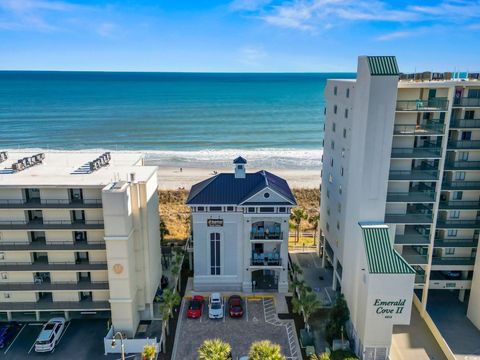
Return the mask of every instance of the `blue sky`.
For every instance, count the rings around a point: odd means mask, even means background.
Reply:
[[[60,70],[165,71],[240,71],[250,72],[267,71],[278,72],[355,71],[357,55],[396,55],[402,71],[480,70],[480,1],[472,0],[414,1],[362,0],[229,0],[119,0],[115,1],[97,0],[0,0],[0,69]]]

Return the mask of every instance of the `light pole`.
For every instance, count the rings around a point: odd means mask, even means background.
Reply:
[[[121,346],[121,359],[124,360],[125,360],[125,351],[124,340],[123,336],[121,332],[116,332],[113,337],[111,345],[113,349],[116,345],[116,340],[117,334],[120,338]]]

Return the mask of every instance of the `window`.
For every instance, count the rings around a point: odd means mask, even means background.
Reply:
[[[340,184],[339,189],[339,193],[341,196],[342,192],[342,187]]]
[[[196,209],[199,211],[205,211],[205,208],[202,206],[200,206]]]
[[[346,98],[349,98],[350,93],[350,89],[348,87],[346,90]]]
[[[338,231],[339,229],[340,231],[340,223],[338,220],[336,226]]]
[[[335,86],[334,89],[333,94],[334,92],[335,97],[337,94],[337,89],[338,91],[337,86]]]
[[[445,254],[448,255],[454,255],[455,253],[455,248],[445,248]]]
[[[335,146],[335,145],[334,141],[331,141],[331,149],[334,150]]]
[[[7,280],[8,278],[8,273],[4,272],[1,274],[2,281],[3,280]]]
[[[334,160],[332,159],[334,158],[331,158],[330,163],[331,167],[333,167]]]
[[[330,173],[329,178],[329,183],[332,183],[333,181],[333,177]]]
[[[341,155],[343,159],[345,156],[345,148],[342,148]]]
[[[343,138],[346,138],[347,134],[347,129],[344,128],[343,131]]]
[[[330,207],[327,207],[327,215],[330,215]]]
[[[274,208],[272,207],[260,207],[260,213],[274,213]]]
[[[449,238],[450,237],[454,237],[457,236],[458,230],[454,229],[449,229],[447,234]]]
[[[4,252],[0,252],[0,260],[5,260],[5,256]]]
[[[334,121],[332,124],[332,130],[334,133],[336,129],[336,125]]]
[[[243,170],[243,165],[237,165],[237,168],[241,170],[242,168]]]
[[[232,206],[227,206],[226,211],[232,212],[233,210],[234,212],[234,207]]]
[[[250,207],[247,209],[248,213],[255,213],[255,208],[254,207]]]
[[[6,299],[10,298],[10,293],[6,293],[5,291],[4,296],[4,298],[8,298]]]
[[[339,204],[338,202],[337,209],[338,213],[341,213],[341,207],[342,207],[340,202]]]
[[[270,196],[271,195],[267,192],[265,193],[264,194],[264,198],[269,198]]]
[[[279,207],[278,210],[278,212],[283,213],[287,212],[286,211],[286,208],[284,207]]]
[[[326,224],[326,229],[328,233],[330,227],[328,221]]]
[[[465,175],[467,174],[463,171],[459,171],[455,173],[455,180],[461,180],[461,181],[465,180]]]
[[[471,111],[465,111],[465,115],[464,118],[468,120],[470,120],[474,119],[474,113],[476,112],[469,110]]]
[[[459,152],[458,156],[458,160],[463,161],[467,161],[469,156],[469,153],[467,152]]]
[[[334,105],[333,110],[335,115],[336,113],[337,115],[337,105]]]
[[[330,193],[328,189],[327,188],[327,192],[326,195],[328,199],[330,197]]]
[[[348,109],[345,109],[344,116],[346,118],[348,118]]]
[[[324,109],[324,115],[326,115],[327,110],[325,106]]]
[[[471,138],[472,132],[470,131],[463,131],[461,136],[461,140],[463,140],[467,141],[471,140]]]
[[[480,89],[469,89],[468,92],[468,98],[480,98]]]
[[[455,192],[454,193],[454,200],[462,200],[463,194],[463,192],[461,191],[457,191]]]
[[[344,169],[345,168],[341,167],[340,172],[341,176],[345,175],[344,174]]]
[[[454,211],[450,211],[450,218],[457,219],[460,217],[460,211],[458,210],[452,210]]]
[[[210,257],[211,275],[220,275],[220,233],[210,233]]]
[[[222,211],[222,207],[220,206],[212,206],[208,209],[211,211]]]

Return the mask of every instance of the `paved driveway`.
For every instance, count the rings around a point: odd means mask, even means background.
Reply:
[[[197,350],[204,340],[218,338],[228,342],[232,348],[233,359],[247,354],[252,342],[260,340],[269,340],[280,345],[284,355],[292,359],[297,359],[295,331],[291,321],[280,321],[277,317],[272,299],[244,300],[244,317],[240,319],[232,319],[228,315],[223,319],[214,320],[208,319],[208,310],[204,312],[201,319],[188,319],[186,315],[187,299],[182,302],[181,312],[175,340],[174,353],[171,360],[193,360],[198,358]]]

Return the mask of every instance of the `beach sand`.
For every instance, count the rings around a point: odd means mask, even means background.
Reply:
[[[189,190],[192,185],[208,178],[214,176],[213,171],[222,172],[233,172],[233,167],[223,168],[217,168],[207,169],[195,167],[183,167],[181,173],[179,168],[167,167],[159,165],[158,176],[158,185],[160,190],[170,190],[182,188]],[[318,188],[320,184],[320,171],[309,170],[285,169],[280,168],[274,169],[269,168],[264,169],[287,180],[291,188]],[[263,169],[260,169],[247,167],[247,172],[255,172]]]

